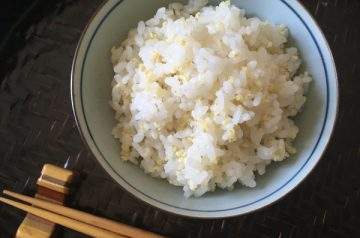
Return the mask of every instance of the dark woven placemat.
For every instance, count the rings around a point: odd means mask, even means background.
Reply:
[[[219,220],[197,220],[170,215],[146,205],[132,197],[124,191],[105,173],[82,143],[72,115],[69,92],[70,68],[77,41],[83,28],[101,0],[82,0],[44,1],[28,1],[29,7],[21,11],[13,24],[1,29],[7,33],[1,38],[0,55],[0,190],[5,188],[28,194],[34,193],[36,180],[44,163],[51,163],[78,171],[80,175],[76,191],[70,201],[70,205],[76,208],[173,237],[360,237],[360,141],[359,137],[360,105],[360,20],[360,2],[356,0],[318,0],[302,1],[319,22],[333,50],[338,70],[341,95],[339,115],[335,133],[326,153],[312,174],[297,188],[282,200],[267,208],[252,214]],[[0,237],[13,237],[17,227],[24,217],[24,213],[12,208],[0,205]],[[80,234],[67,230],[58,232],[58,237],[79,237]]]

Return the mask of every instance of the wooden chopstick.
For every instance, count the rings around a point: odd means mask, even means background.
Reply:
[[[27,205],[2,197],[0,197],[0,201],[7,204],[15,207],[32,214],[43,218],[50,221],[69,228],[78,231],[82,233],[93,237],[112,238],[126,238],[126,237],[107,230],[102,229],[82,222],[54,213],[44,210]]]
[[[38,207],[64,216],[70,218],[74,219],[83,223],[113,232],[119,234],[129,237],[140,238],[163,238],[163,236],[158,235],[154,233],[146,231],[127,225],[120,223],[115,222],[111,220],[95,216],[91,214],[66,207],[35,198],[23,195],[13,192],[4,189],[3,193],[7,195],[17,199],[34,205]]]

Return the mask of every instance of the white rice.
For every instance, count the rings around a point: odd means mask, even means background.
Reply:
[[[256,187],[255,174],[264,175],[266,166],[273,161],[283,161],[296,151],[292,144],[299,130],[291,118],[298,113],[305,101],[304,92],[312,78],[306,73],[297,73],[301,62],[296,48],[286,46],[288,35],[287,27],[262,21],[257,18],[245,18],[245,11],[233,6],[227,1],[215,7],[211,6],[204,7],[208,1],[196,0],[184,5],[177,3],[170,4],[168,8],[160,8],[152,19],[139,22],[137,28],[130,31],[127,39],[117,48],[111,49],[115,75],[112,86],[112,103],[118,123],[112,133],[121,143],[121,159],[138,164],[150,175],[166,179],[172,184],[183,187],[186,196],[199,196],[218,187],[232,189],[236,181],[248,187]]]

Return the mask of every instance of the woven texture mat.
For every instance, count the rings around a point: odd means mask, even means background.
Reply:
[[[102,1],[92,0],[42,1],[29,1],[29,6],[9,29],[0,46],[0,190],[5,188],[28,194],[34,194],[36,180],[44,163],[50,163],[78,171],[80,175],[76,191],[70,199],[70,205],[76,208],[112,219],[173,237],[360,237],[360,148],[359,143],[360,93],[360,2],[356,0],[301,0],[319,22],[332,48],[338,69],[341,95],[339,117],[334,135],[326,153],[316,168],[304,182],[282,200],[265,209],[252,214],[219,220],[197,220],[170,215],[142,203],[120,188],[102,169],[82,143],[72,115],[69,91],[70,71],[73,54],[81,32],[93,12]],[[12,208],[0,205],[0,237],[13,237],[18,226],[24,217],[24,213]],[[62,230],[56,236],[61,237],[81,237],[80,234],[67,230]]]

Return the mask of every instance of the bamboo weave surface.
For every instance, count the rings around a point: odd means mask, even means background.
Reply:
[[[360,105],[360,0],[301,0],[318,21],[326,36],[333,51],[338,70],[340,89],[340,105],[337,126],[332,140],[322,160],[308,178],[285,198],[265,209],[252,214],[222,220],[199,220],[180,217],[168,214],[146,205],[132,197],[124,191],[107,175],[82,143],[72,115],[69,91],[70,69],[75,48],[82,30],[97,6],[101,4],[101,0],[64,0],[48,1],[44,0],[22,1],[15,0],[12,4],[8,3],[0,9],[0,24],[11,22],[1,28],[0,57],[0,190],[5,188],[28,194],[34,193],[36,180],[44,163],[50,163],[76,170],[80,174],[76,192],[70,199],[70,205],[79,209],[173,237],[315,237],[360,237],[360,141],[359,137]],[[0,205],[0,237],[12,237],[25,214],[13,208]],[[82,237],[77,233],[66,230],[57,232],[57,237]],[[20,2],[27,3],[26,7],[13,6]]]

